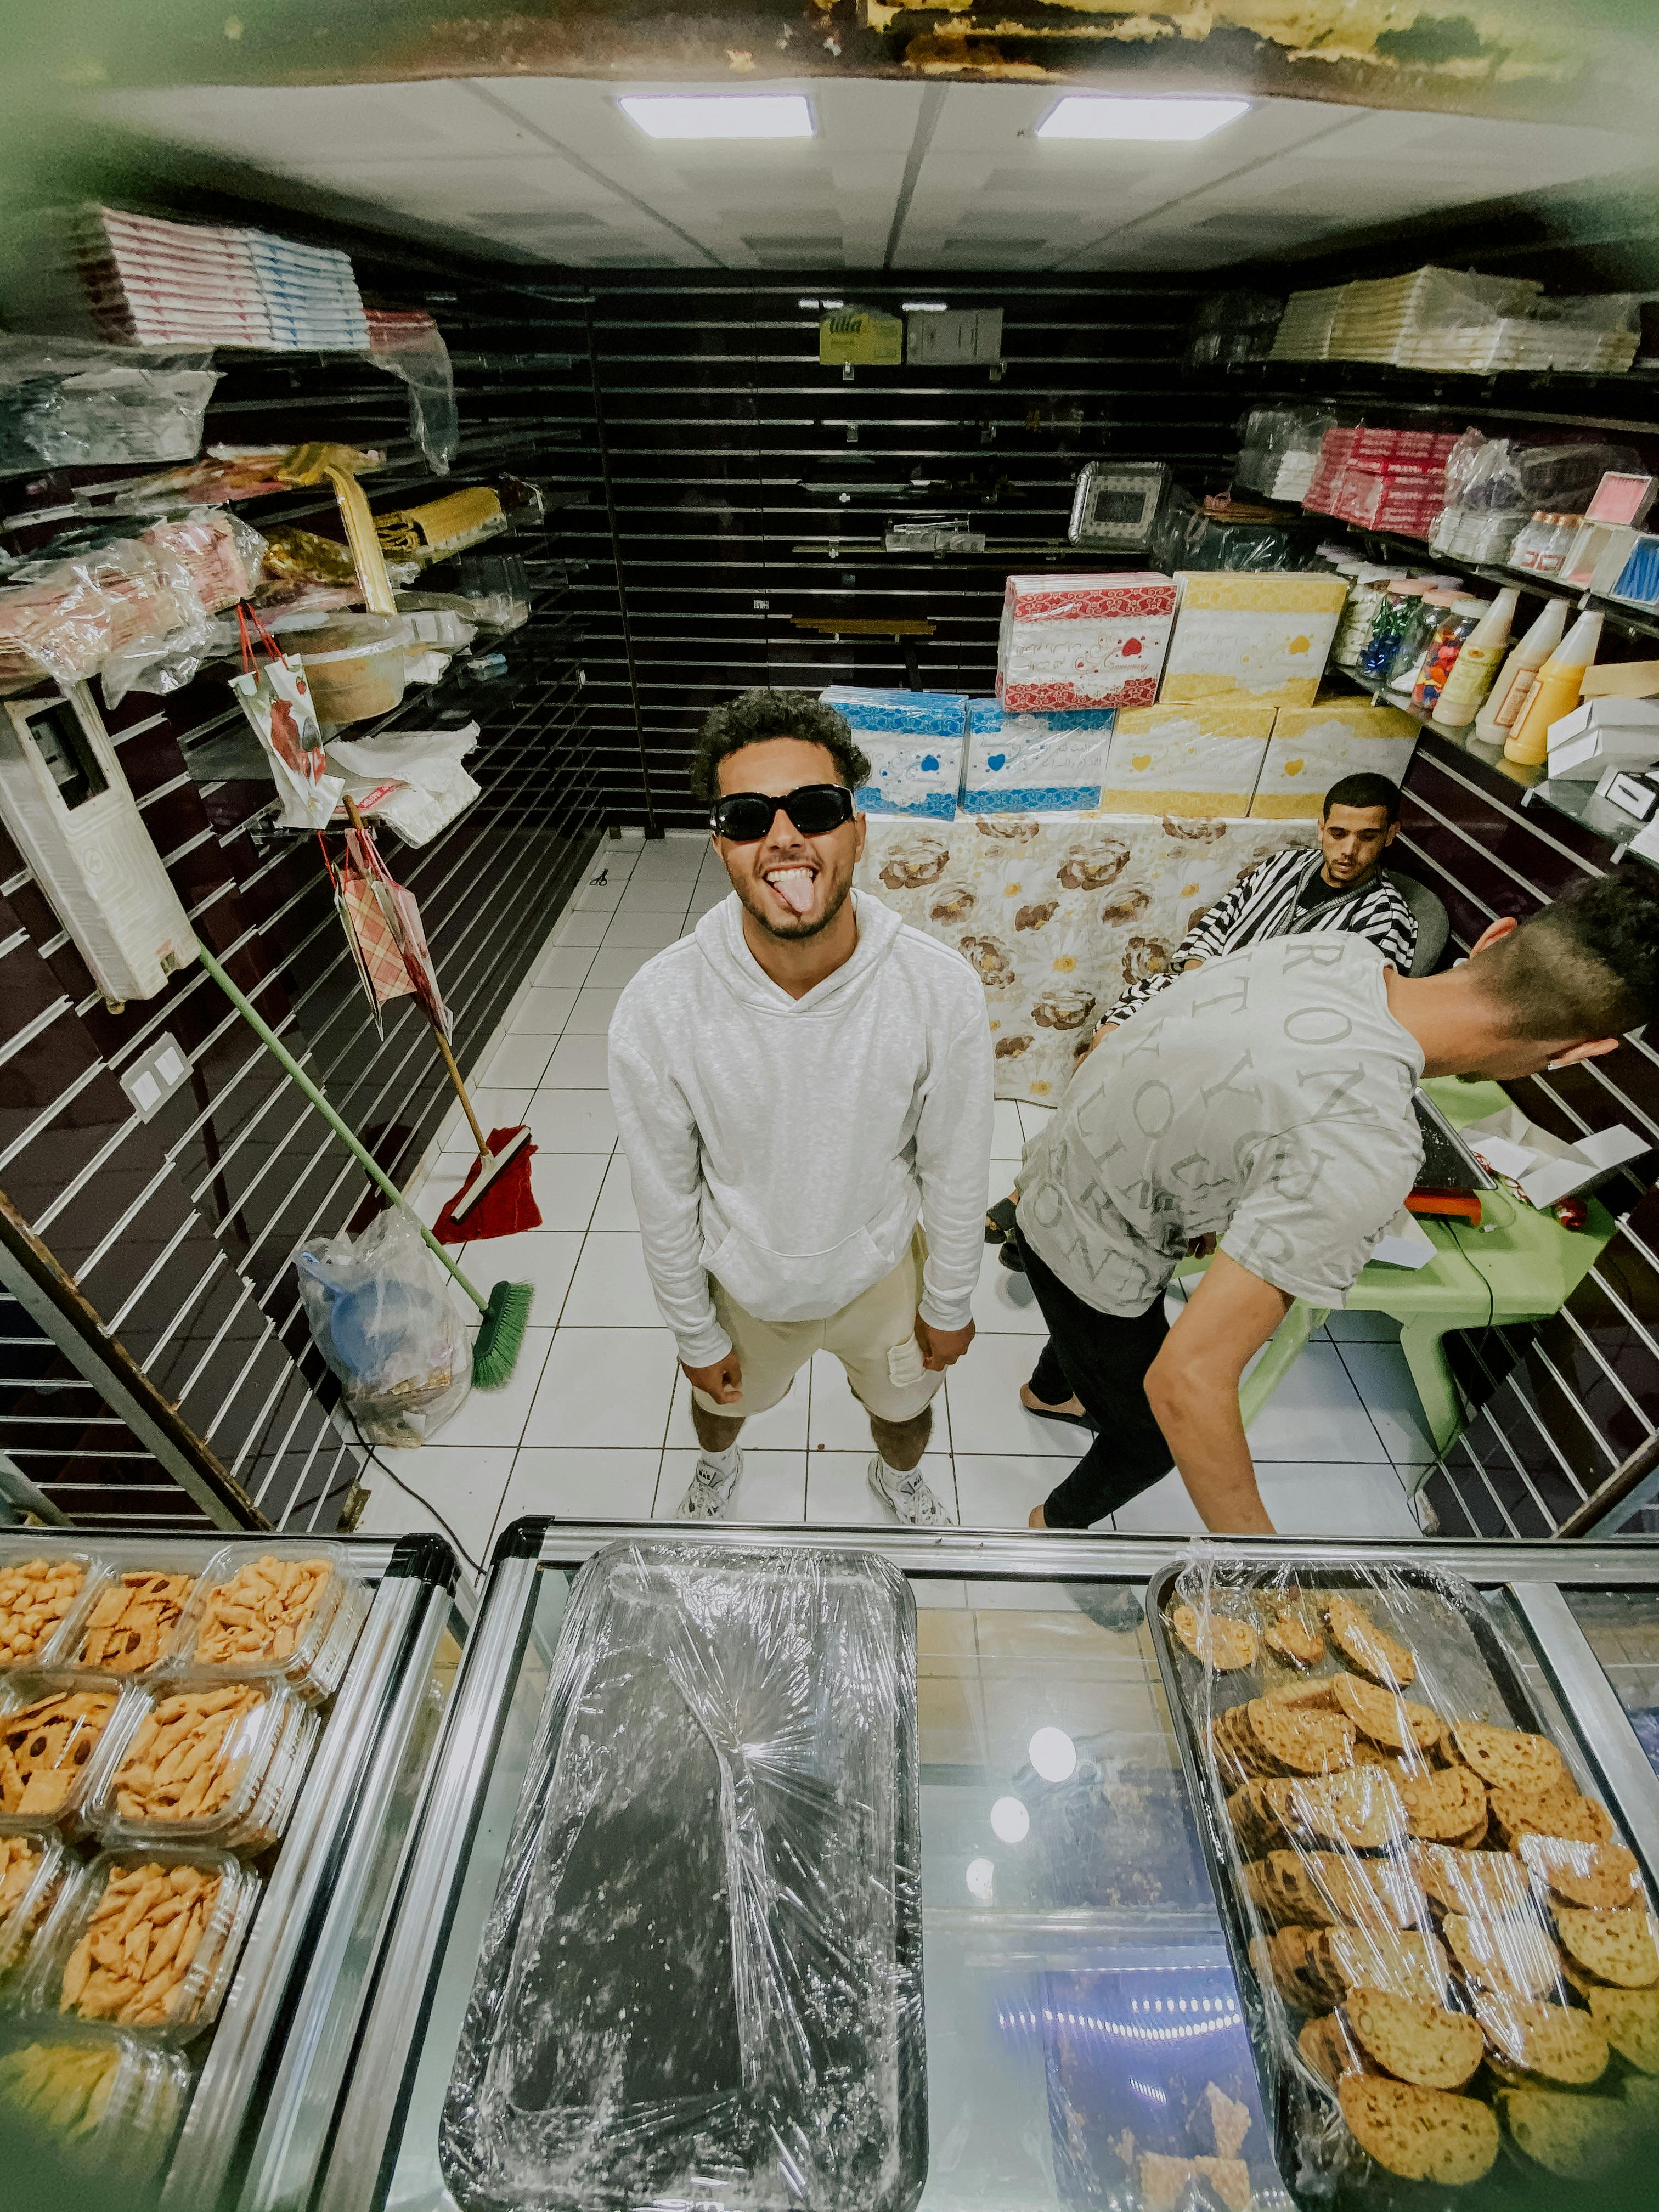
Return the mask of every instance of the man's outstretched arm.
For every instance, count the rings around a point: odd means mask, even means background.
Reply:
[[[1240,1413],[1239,1385],[1244,1367],[1274,1332],[1293,1300],[1221,1252],[1217,1253],[1146,1376],[1145,1391],[1192,1501],[1211,1533],[1268,1534],[1275,1533],[1261,1500]]]

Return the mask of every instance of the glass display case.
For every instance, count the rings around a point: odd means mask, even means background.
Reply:
[[[923,2212],[1090,2207],[1140,2201],[1125,2191],[1142,2158],[1242,2157],[1260,2212],[1289,2202],[1272,2164],[1244,2025],[1144,1610],[1147,1582],[1183,1547],[1154,1537],[720,1528],[721,1544],[862,1546],[902,1571],[916,1601],[926,2035],[930,2153]],[[296,2144],[290,2172],[269,2159],[249,2168],[241,2212],[304,2204],[323,2212],[449,2212],[439,2121],[575,1571],[610,1542],[684,1542],[685,1528],[524,1522],[502,1540],[419,1811],[350,2065],[325,2123],[315,2106],[284,2121],[274,2099],[264,2123]],[[1659,1652],[1659,1544],[1630,1541],[1596,1547],[1345,1545],[1354,1560],[1436,1563],[1476,1583],[1506,1618],[1542,1711],[1584,1784],[1601,1793],[1659,1875],[1659,1787],[1620,1699],[1649,1695],[1641,1654]],[[1290,1563],[1333,1549],[1265,1541],[1237,1547],[1252,1559]],[[317,2129],[327,2135],[310,2194],[291,2185],[307,2164],[296,2148]]]

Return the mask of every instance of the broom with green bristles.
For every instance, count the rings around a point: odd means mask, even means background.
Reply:
[[[497,1282],[486,1300],[418,1217],[404,1196],[207,948],[202,945],[199,957],[207,970],[294,1083],[337,1134],[383,1194],[410,1214],[430,1250],[482,1314],[482,1322],[471,1352],[473,1382],[478,1388],[496,1388],[510,1379],[524,1340],[532,1306],[532,1285]]]

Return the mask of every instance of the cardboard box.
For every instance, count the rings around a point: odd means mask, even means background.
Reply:
[[[1175,611],[1176,587],[1172,579],[1149,572],[1007,577],[999,644],[996,697],[1006,712],[1044,714],[1152,704]]]
[[[1586,670],[1581,687],[1581,697],[1586,701],[1601,697],[1645,699],[1659,696],[1659,659],[1592,665]]]
[[[1278,710],[1270,704],[1200,702],[1188,705],[1164,704],[1125,710],[1117,717],[1100,805],[1107,814],[1142,814],[1176,817],[1244,817],[1249,812]]]
[[[1588,701],[1550,724],[1547,732],[1549,779],[1595,782],[1608,767],[1642,772],[1659,762],[1659,703],[1638,699],[1614,698]]]
[[[1023,716],[1006,712],[994,698],[969,701],[969,728],[961,801],[963,812],[984,815],[1074,812],[1098,810],[1115,719],[1112,709]]]
[[[1379,773],[1401,784],[1419,734],[1417,721],[1400,710],[1349,699],[1279,709],[1249,810],[1252,817],[1316,820],[1320,817],[1324,793],[1340,778],[1358,772]]]
[[[1164,704],[1224,698],[1304,707],[1314,704],[1348,589],[1342,577],[1322,574],[1178,571],[1180,598],[1158,699]]]
[[[954,819],[963,767],[968,701],[961,695],[884,690],[831,686],[819,696],[846,716],[856,741],[871,761],[871,776],[854,793],[859,808],[866,813],[903,815],[946,822]]]

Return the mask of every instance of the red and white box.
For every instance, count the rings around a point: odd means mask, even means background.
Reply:
[[[1007,577],[999,642],[996,696],[1002,708],[1015,713],[1046,713],[1152,704],[1174,620],[1177,588],[1172,578],[1150,572]]]

